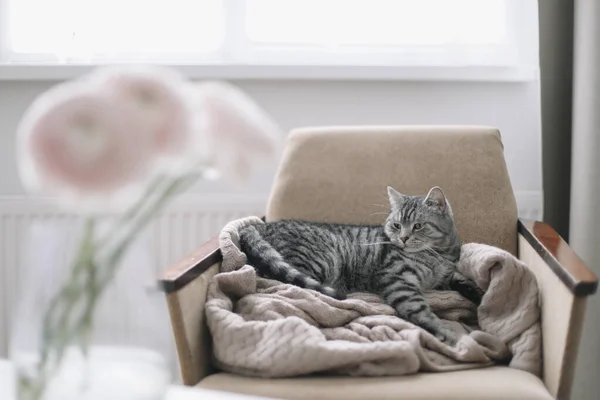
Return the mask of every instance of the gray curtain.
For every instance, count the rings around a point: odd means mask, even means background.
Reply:
[[[572,81],[573,71],[573,29],[574,21],[572,0],[538,0],[539,15],[540,69],[541,95],[542,137],[543,180],[544,196],[544,221],[550,224],[567,240],[569,236],[569,222],[571,167]]]
[[[545,221],[552,224],[596,274],[600,276],[600,0],[538,0],[540,31],[540,73],[542,104],[542,125]],[[600,295],[589,297],[588,308],[575,376],[572,400],[600,399],[600,380],[598,376],[600,365]]]
[[[573,99],[572,149],[570,227],[570,244],[586,263],[600,276],[600,0],[576,0],[575,5]],[[600,294],[589,299],[589,301],[575,382],[573,399],[600,399],[600,381],[598,377],[600,364],[599,330],[600,326]]]

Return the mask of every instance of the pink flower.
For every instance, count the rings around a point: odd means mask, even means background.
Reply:
[[[150,136],[155,153],[168,158],[176,159],[187,150],[190,137],[191,115],[185,95],[185,89],[187,82],[177,73],[173,70],[156,66],[118,66],[100,68],[91,73],[88,78],[101,86],[108,91],[114,102],[118,104],[122,112],[130,118],[136,119],[144,134]]]
[[[263,110],[248,96],[239,89],[225,82],[203,82],[192,86],[192,96],[196,113],[198,134],[196,148],[204,151],[201,155],[210,157],[217,170],[227,177],[232,178],[239,181],[247,177],[252,168],[265,161],[274,160],[279,153],[282,134],[280,129],[267,113]]]
[[[62,200],[113,194],[118,191],[132,186],[149,172],[151,151],[150,142],[143,136],[143,132],[133,119],[129,118],[109,96],[97,87],[83,81],[73,81],[56,86],[38,97],[26,112],[18,129],[18,146],[19,164],[22,180],[29,189],[59,196]]]

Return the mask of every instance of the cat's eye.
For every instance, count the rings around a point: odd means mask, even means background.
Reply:
[[[397,222],[396,222],[392,224],[393,228],[397,230],[400,230],[401,228],[401,224]]]
[[[424,226],[420,223],[416,223],[414,226],[414,230],[419,230]]]

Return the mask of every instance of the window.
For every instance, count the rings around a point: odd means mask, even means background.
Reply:
[[[510,66],[522,63],[523,40],[519,37],[531,24],[536,12],[523,12],[536,2],[522,0],[0,0],[0,61],[4,63],[81,64],[111,62],[152,62],[174,64],[255,65],[354,65],[401,66]]]
[[[509,2],[502,0],[304,0],[297,1],[265,0],[247,0],[244,21],[244,42],[245,58],[260,63],[277,61],[312,62],[389,65],[482,64],[511,64],[512,49],[509,31]]]
[[[174,62],[199,61],[208,57],[215,57],[224,44],[224,9],[221,1],[208,0],[1,0],[5,3],[4,35],[3,58],[7,61],[21,62],[76,63],[111,61],[159,61]]]

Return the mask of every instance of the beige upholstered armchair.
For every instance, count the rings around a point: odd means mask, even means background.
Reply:
[[[587,297],[596,291],[597,278],[552,228],[541,222],[518,220],[515,199],[505,164],[501,137],[497,129],[485,127],[421,127],[399,126],[395,127],[344,127],[300,129],[290,133],[266,211],[266,220],[295,219],[344,223],[379,224],[384,218],[373,205],[386,203],[386,186],[390,185],[407,194],[421,194],[434,185],[441,186],[452,204],[457,226],[463,242],[478,242],[498,246],[516,255],[530,266],[537,277],[541,291],[543,342],[543,375],[541,380],[529,373],[502,366],[456,372],[428,373],[399,377],[364,378],[315,376],[290,379],[261,379],[240,376],[216,370],[211,362],[211,338],[204,319],[204,307],[208,282],[219,270],[220,254],[216,237],[167,270],[162,280],[167,297],[184,385],[289,399],[530,399],[569,399]]]

